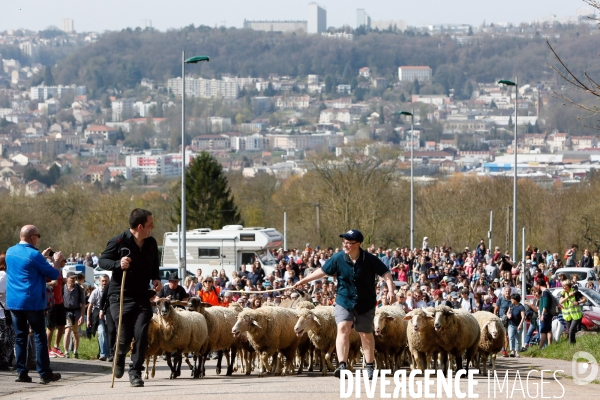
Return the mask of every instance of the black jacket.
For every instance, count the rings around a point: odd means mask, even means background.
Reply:
[[[99,266],[104,269],[112,271],[112,277],[109,284],[108,295],[120,294],[123,271],[120,265],[120,261],[122,257],[127,255],[127,251],[123,249],[129,249],[131,261],[126,277],[124,293],[124,298],[129,298],[139,300],[149,298],[149,287],[151,280],[160,280],[159,269],[159,256],[157,242],[152,236],[145,239],[142,248],[138,247],[130,230],[128,230],[109,240],[106,248],[99,258]]]

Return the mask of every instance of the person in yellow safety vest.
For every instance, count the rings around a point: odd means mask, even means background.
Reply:
[[[570,281],[564,280],[562,283],[563,290],[559,301],[562,307],[562,312],[563,318],[569,326],[569,340],[570,344],[576,344],[576,334],[580,328],[583,315],[581,305],[585,303],[587,300],[585,296],[579,292],[578,287],[573,285]]]

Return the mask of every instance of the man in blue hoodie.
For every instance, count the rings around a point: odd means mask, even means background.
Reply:
[[[52,251],[49,247],[41,254],[36,246],[41,236],[39,230],[33,225],[27,225],[21,228],[19,243],[9,248],[6,253],[7,275],[6,302],[7,308],[11,310],[16,336],[16,368],[18,372],[17,382],[32,382],[28,374],[27,362],[27,343],[30,326],[34,336],[36,349],[37,363],[36,367],[42,383],[46,384],[61,379],[61,374],[53,373],[50,367],[47,338],[45,333],[46,279],[54,280],[58,279],[59,271],[47,262],[45,258]]]

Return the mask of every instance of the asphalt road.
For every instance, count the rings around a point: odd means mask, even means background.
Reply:
[[[14,372],[0,372],[0,395],[7,399],[81,399],[83,395],[103,399],[139,399],[141,395],[145,399],[194,398],[226,400],[231,399],[291,399],[295,400],[312,399],[340,399],[340,381],[330,373],[326,378],[315,372],[295,376],[258,378],[255,371],[250,377],[236,373],[230,377],[215,375],[215,361],[208,361],[207,377],[193,380],[184,364],[181,377],[174,380],[168,379],[169,372],[165,362],[159,360],[155,378],[149,378],[143,388],[134,388],[130,386],[126,375],[111,388],[110,364],[106,362],[57,359],[51,359],[54,372],[59,372],[64,376],[61,381],[45,385],[40,384],[36,373],[29,373],[35,381],[30,384],[16,383]],[[600,384],[590,384],[583,386],[576,385],[572,379],[571,362],[527,358],[515,359],[498,358],[498,375],[501,383],[508,368],[508,379],[501,393],[497,383],[495,396],[493,379],[488,387],[488,378],[475,375],[478,385],[473,387],[474,394],[481,398],[540,398],[540,369],[552,371],[544,373],[543,397],[585,400],[599,398]],[[430,391],[436,398],[449,398],[444,395],[436,396],[437,382],[434,378]],[[374,398],[382,398],[379,380],[374,391]],[[467,392],[467,378],[461,378],[460,391]],[[369,398],[362,383],[360,398]],[[395,386],[392,380],[386,391],[391,395]],[[555,381],[552,374],[556,370],[563,370]],[[423,384],[423,378],[418,378],[414,381]],[[352,392],[350,398],[356,398],[356,392]],[[411,393],[407,391],[406,398],[410,398]],[[397,394],[402,398],[402,391]]]

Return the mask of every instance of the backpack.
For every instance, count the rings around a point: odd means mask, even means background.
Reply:
[[[550,295],[550,299],[548,308],[548,312],[550,316],[555,317],[553,316],[557,316],[561,313],[560,312],[559,302],[557,298],[551,294],[548,295]]]

